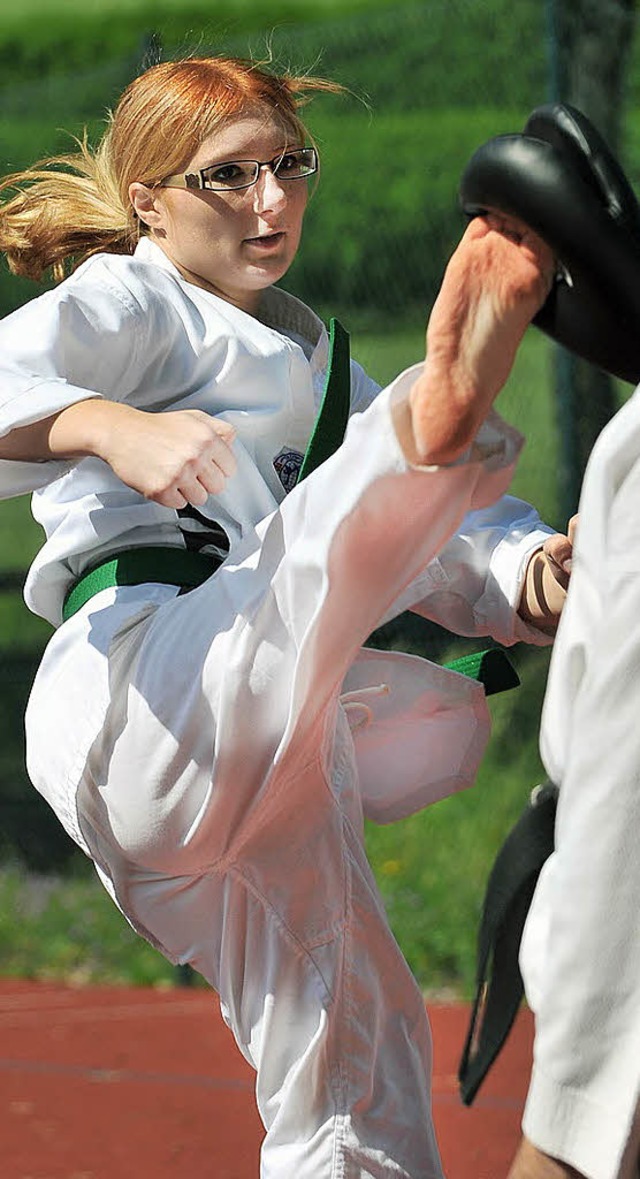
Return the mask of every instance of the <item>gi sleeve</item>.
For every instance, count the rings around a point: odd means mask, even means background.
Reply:
[[[351,381],[350,414],[364,412],[377,397],[381,390],[380,385],[370,378],[361,366],[356,362],[351,360]]]
[[[549,636],[524,622],[517,613],[527,565],[533,554],[554,531],[543,523],[535,509],[528,503],[506,494],[489,507],[468,513],[457,531],[434,560],[427,566],[394,606],[394,614],[408,608],[456,634],[471,636],[490,636],[503,645],[512,645],[520,640],[543,646],[552,642]]]
[[[14,429],[49,417],[70,405],[89,398],[102,397],[123,400],[135,385],[149,329],[139,307],[126,289],[118,284],[98,259],[94,259],[61,285],[26,304],[0,322],[0,437]],[[22,462],[0,459],[0,499],[42,487],[65,472],[71,464],[67,461]]]

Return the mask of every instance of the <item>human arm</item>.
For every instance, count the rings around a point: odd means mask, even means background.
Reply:
[[[180,358],[191,353],[185,347],[180,316],[173,306],[174,284],[160,272],[150,284],[146,268],[132,268],[125,259],[95,258],[69,280],[0,321],[0,494],[18,494],[42,485],[64,473],[71,463],[88,455],[103,458],[126,484],[164,506],[179,508],[188,502],[203,504],[208,493],[218,493],[236,465],[229,448],[234,435],[229,423],[196,410],[171,412],[170,392],[186,379]]]
[[[508,1175],[507,1179],[586,1179],[582,1173],[539,1150],[525,1138],[523,1138]]]
[[[203,505],[209,494],[218,494],[235,470],[235,461],[231,447],[235,432],[231,424],[196,410],[152,413],[110,400],[88,398],[74,403],[52,416],[13,430],[0,440],[0,459],[34,462],[95,456],[104,459],[123,482],[146,497],[166,507],[180,509],[187,504]]]
[[[556,533],[549,537],[540,549],[535,552],[528,562],[518,608],[518,615],[527,623],[553,635],[556,631],[565,602],[570,578],[574,536],[577,519],[575,515],[569,522],[567,535]]]
[[[630,471],[627,464],[640,444],[636,405],[605,435],[587,474],[570,592],[556,643],[543,714],[541,749],[547,770],[560,787],[554,854],[543,869],[525,931],[521,960],[527,995],[536,1019],[533,1073],[523,1122],[524,1134],[537,1149],[592,1179],[618,1179],[640,1096],[640,1070],[637,1047],[640,1037],[640,949],[637,932],[640,867],[637,854],[637,834],[640,824],[640,739],[637,721],[637,670],[640,663],[640,536],[636,509],[640,480],[637,461]]]
[[[553,532],[540,518],[534,506],[510,495],[504,495],[488,507],[468,514],[455,533],[391,608],[384,621],[408,609],[436,623],[454,634],[476,637],[489,636],[506,647],[520,641],[544,646],[550,643],[553,632],[524,616],[519,608],[526,583],[539,554],[549,549],[561,559],[567,559],[567,539]],[[559,594],[562,604],[566,593],[561,586]]]

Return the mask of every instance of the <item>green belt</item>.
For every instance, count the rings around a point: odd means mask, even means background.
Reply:
[[[173,585],[188,590],[204,583],[221,566],[222,558],[169,546],[147,546],[125,550],[87,570],[72,587],[66,596],[63,607],[63,621],[67,621],[95,595],[104,589],[120,586],[154,583]],[[519,682],[518,676],[502,649],[495,648],[464,656],[444,665],[449,668],[483,683],[487,695],[517,686]]]
[[[148,583],[160,583],[178,586],[185,590],[194,588],[208,579],[219,567],[222,562],[222,557],[186,550],[171,546],[145,546],[125,550],[89,568],[74,584],[66,596],[63,607],[63,620],[67,621],[98,592],[107,588]]]

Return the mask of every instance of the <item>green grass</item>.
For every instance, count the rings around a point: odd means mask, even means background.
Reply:
[[[100,983],[157,986],[176,984],[176,971],[161,955],[134,933],[93,875],[62,879],[52,876],[26,875],[16,867],[6,866],[0,870],[0,959],[3,975],[41,980],[53,980],[81,984]]]
[[[491,864],[505,835],[525,805],[528,792],[543,776],[534,728],[526,720],[539,717],[548,665],[548,652],[536,651],[525,658],[519,650],[513,657],[522,678],[522,686],[514,692],[490,699],[493,733],[474,788],[449,798],[402,822],[384,827],[367,826],[367,849],[384,897],[391,924],[413,971],[426,991],[436,993],[443,991],[470,996],[474,982],[476,935],[484,891]]]
[[[0,581],[3,574],[15,574],[25,572],[41,545],[44,538],[42,530],[31,514],[29,497],[23,496],[15,499],[0,501]],[[19,591],[2,591],[0,586],[0,662],[4,653],[16,651],[36,651],[42,648],[51,633],[51,627],[28,611]]]

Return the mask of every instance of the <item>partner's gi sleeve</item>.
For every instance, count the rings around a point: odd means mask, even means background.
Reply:
[[[528,999],[536,1014],[534,1066],[523,1125],[526,1135],[542,1150],[565,1161],[591,1179],[617,1179],[640,1095],[640,939],[637,934],[640,897],[640,726],[637,721],[640,705],[640,462],[632,457],[640,436],[628,414],[606,439],[604,457],[587,472],[581,507],[572,581],[552,660],[549,685],[544,708],[541,746],[546,768],[560,787],[556,829],[556,851],[544,867],[525,931],[521,959]]]

